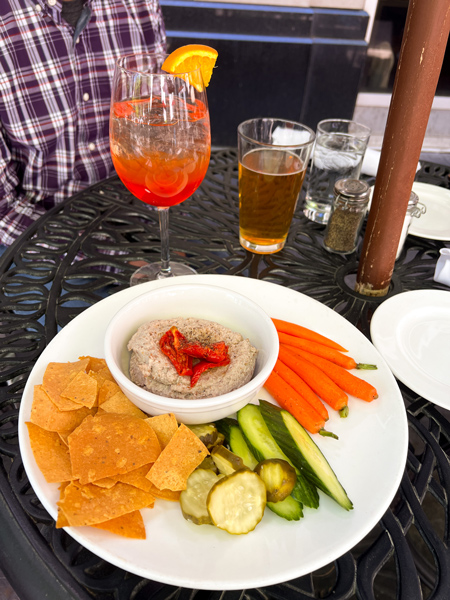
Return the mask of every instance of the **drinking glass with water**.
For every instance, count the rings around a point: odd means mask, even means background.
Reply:
[[[306,193],[306,198],[303,212],[310,220],[320,223],[327,224],[329,217],[334,197],[334,184],[341,179],[358,179],[360,174],[364,156],[371,132],[370,128],[351,120],[337,119],[326,119],[317,124],[315,145]]]

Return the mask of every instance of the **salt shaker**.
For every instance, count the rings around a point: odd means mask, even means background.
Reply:
[[[405,218],[403,225],[396,257],[397,260],[400,255],[403,248],[404,243],[408,234],[408,231],[413,217],[418,218],[424,213],[426,212],[426,207],[422,204],[419,203],[419,198],[416,193],[412,191],[408,203],[407,210]]]
[[[324,239],[324,246],[328,251],[343,254],[349,254],[355,251],[358,239],[367,210],[370,198],[370,190],[369,186],[366,182],[355,179],[342,179],[337,181],[334,187],[334,200]]]

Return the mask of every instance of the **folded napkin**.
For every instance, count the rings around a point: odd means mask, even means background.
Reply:
[[[371,148],[367,148],[362,164],[361,173],[370,176],[376,176],[379,164],[381,152],[377,150]],[[416,173],[421,167],[420,161],[417,166]]]

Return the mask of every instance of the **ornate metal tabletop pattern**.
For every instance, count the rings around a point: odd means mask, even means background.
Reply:
[[[128,285],[129,278],[140,260],[158,260],[160,245],[157,212],[133,199],[116,177],[96,185],[66,201],[37,222],[1,257],[0,334],[2,338],[0,372],[0,563],[24,600],[46,598],[117,600],[239,600],[305,600],[313,598],[418,600],[424,597],[436,600],[448,600],[450,592],[449,512],[450,472],[450,424],[444,413],[400,384],[408,414],[410,434],[408,461],[402,483],[392,505],[376,528],[356,548],[319,572],[270,588],[240,591],[214,592],[179,589],[139,578],[110,565],[80,546],[62,529],[57,530],[31,488],[22,465],[17,436],[18,413],[23,388],[37,358],[58,331],[85,308]],[[370,299],[353,291],[358,259],[329,254],[322,248],[323,227],[309,221],[297,210],[284,251],[267,257],[248,253],[239,245],[237,162],[235,150],[214,151],[207,177],[193,198],[170,210],[170,240],[172,257],[180,256],[199,272],[254,277],[289,287],[314,298],[338,312],[369,336],[370,317],[382,299]],[[396,265],[389,295],[421,288],[449,289],[432,281],[441,243],[410,236]],[[449,188],[449,168],[424,162],[416,179]]]

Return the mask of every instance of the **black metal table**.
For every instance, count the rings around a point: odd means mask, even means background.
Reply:
[[[202,600],[274,599],[305,600],[313,598],[358,599],[447,600],[450,596],[449,505],[450,481],[450,424],[446,414],[399,383],[407,410],[410,432],[408,459],[402,482],[389,510],[371,533],[355,548],[318,572],[269,588],[240,591],[214,592],[181,589],[150,581],[122,571],[85,550],[62,529],[55,529],[53,520],[41,506],[24,473],[17,437],[18,414],[23,388],[37,358],[49,342],[74,316],[104,297],[126,287],[137,260],[158,260],[160,246],[157,213],[135,200],[115,176],[72,197],[39,220],[3,255],[0,264],[0,334],[2,339],[0,375],[0,565],[22,600],[52,599],[147,600],[191,599]],[[348,258],[330,254],[322,248],[323,227],[306,220],[298,208],[284,250],[269,257],[247,253],[238,242],[237,157],[234,149],[214,151],[207,177],[193,198],[171,210],[170,239],[173,259],[178,254],[199,272],[259,278],[297,290],[336,310],[369,337],[370,318],[383,299],[363,297],[352,290],[358,263],[358,252]],[[411,289],[449,289],[432,281],[442,242],[408,236],[401,256],[397,262],[388,296]],[[449,188],[450,167],[424,162],[415,179]]]

